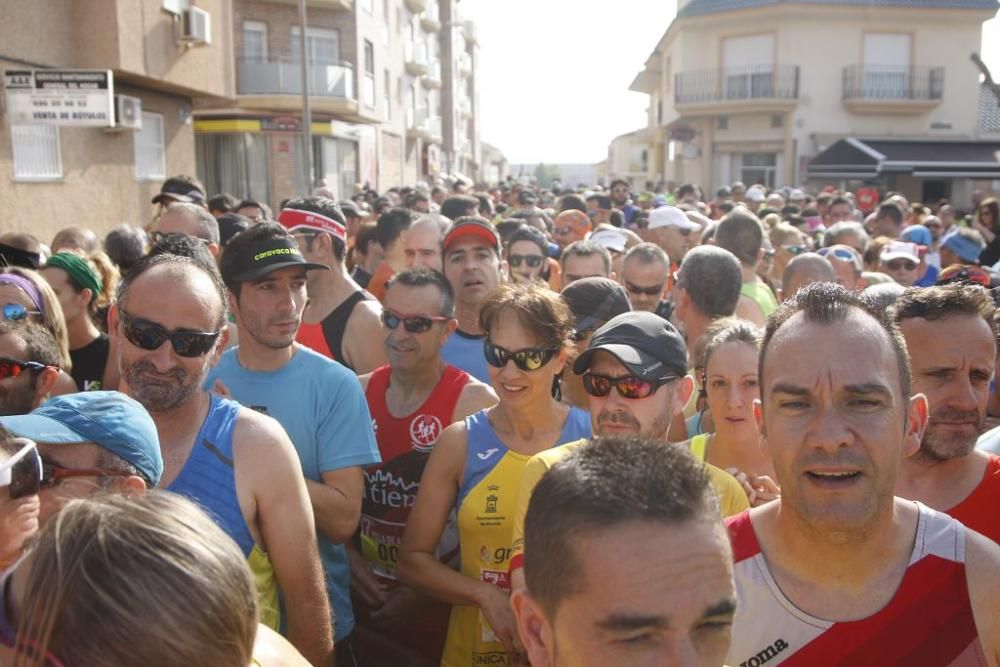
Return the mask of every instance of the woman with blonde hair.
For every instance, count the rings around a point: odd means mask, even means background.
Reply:
[[[98,252],[86,257],[67,250],[52,255],[40,273],[51,286],[60,303],[67,326],[69,350],[72,362],[72,376],[79,391],[117,388],[118,378],[117,364],[111,362],[109,336],[101,330],[105,328],[102,315],[111,304],[118,283],[118,271],[104,253]]]
[[[139,495],[108,494],[68,502],[43,528],[34,547],[1,585],[6,607],[0,610],[0,639],[7,650],[0,649],[0,663],[14,667],[68,666],[109,667],[211,665],[215,667],[302,667],[308,664],[284,639],[258,624],[257,600],[253,578],[237,545],[195,503],[169,492],[149,491]]]

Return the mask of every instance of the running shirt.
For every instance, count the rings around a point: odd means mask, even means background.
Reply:
[[[760,281],[755,282],[743,283],[741,287],[741,295],[745,296],[754,301],[759,307],[765,318],[769,317],[778,307],[778,303],[773,293],[768,285]]]
[[[510,572],[523,567],[524,542],[524,522],[531,496],[534,488],[546,472],[575,449],[585,444],[587,440],[580,440],[555,449],[546,450],[532,457],[524,469],[518,490],[512,532]],[[721,513],[724,518],[738,514],[750,508],[747,496],[741,485],[732,475],[710,464],[705,465],[719,500]]]
[[[457,501],[461,572],[468,577],[492,583],[506,591],[510,592],[509,566],[512,523],[518,487],[524,467],[532,457],[509,450],[498,437],[489,422],[487,412],[483,410],[465,419],[467,431],[467,457]],[[474,606],[453,605],[444,655],[441,663],[443,667],[469,667],[473,665],[510,665],[506,653],[479,608]],[[591,432],[589,414],[571,407],[556,446],[590,436]]]
[[[90,343],[80,348],[70,351],[72,366],[71,375],[76,384],[79,391],[96,391],[102,389],[103,378],[109,354],[109,337],[102,333]]]
[[[392,581],[396,580],[395,573],[403,532],[415,501],[424,468],[441,432],[452,423],[456,405],[471,376],[449,365],[424,403],[412,413],[403,417],[396,417],[391,414],[386,403],[386,393],[390,385],[391,367],[387,365],[374,371],[368,383],[365,394],[372,417],[382,462],[365,470],[365,487],[360,524],[361,553],[372,566],[377,576]],[[438,553],[444,557],[457,546],[452,539],[451,548]]]
[[[883,609],[864,619],[850,622],[831,622],[805,614],[783,595],[772,576],[755,535],[749,511],[728,521],[734,552],[736,588],[739,600],[727,665],[778,665],[820,667],[827,665],[922,665],[948,667],[983,667],[987,664],[973,616],[965,571],[965,528],[953,519],[916,502],[919,513],[915,543],[908,568],[892,600]]]
[[[226,351],[217,366],[209,373],[205,386],[210,387],[220,378],[237,401],[250,408],[275,418],[287,433],[297,453],[305,479],[322,484],[322,473],[356,466],[364,468],[380,461],[367,404],[357,377],[344,367],[305,347],[297,346],[293,358],[281,368],[269,372],[248,370],[238,363],[238,347]],[[319,552],[326,575],[327,590],[334,616],[335,641],[345,638],[355,626],[349,591],[349,569],[345,545],[332,543],[321,533],[317,533]]]
[[[342,349],[343,340],[350,316],[354,308],[359,302],[373,299],[370,295],[363,291],[357,291],[352,294],[326,316],[321,322],[313,324],[301,323],[296,338],[297,342],[331,359],[338,361],[352,371],[356,370],[344,360]]]
[[[485,336],[465,333],[460,330],[456,330],[447,339],[441,350],[441,357],[445,362],[462,370],[483,383],[490,384],[484,350],[484,342]]]
[[[240,404],[210,393],[210,406],[191,452],[181,471],[166,490],[189,498],[199,504],[237,544],[247,558],[254,576],[261,604],[261,622],[275,630],[279,627],[280,617],[276,579],[268,556],[256,543],[242,512],[237,494],[233,452],[233,435],[239,415]]]
[[[959,521],[967,527],[983,535],[996,542],[1000,543],[1000,456],[991,455],[983,478],[979,485],[959,504],[947,511],[947,514]]]
[[[384,261],[377,266],[367,287],[369,293],[382,303],[385,300],[386,286],[389,280],[395,275],[395,271]]]

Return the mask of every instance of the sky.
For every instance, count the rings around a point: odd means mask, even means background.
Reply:
[[[511,163],[593,163],[607,158],[607,146],[614,137],[646,126],[647,95],[627,90],[676,13],[676,0],[605,0],[601,5],[591,0],[461,0],[462,16],[475,21],[479,43],[479,113],[482,140],[499,148]],[[984,24],[983,58],[1000,81],[1000,17]],[[589,7],[581,15],[580,6]]]

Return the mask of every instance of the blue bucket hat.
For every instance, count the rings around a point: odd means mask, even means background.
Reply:
[[[163,465],[156,427],[147,410],[137,401],[117,391],[91,391],[53,397],[29,414],[0,417],[0,424],[15,435],[46,444],[68,444],[93,443],[111,452],[135,467],[152,487],[157,486],[163,473]]]

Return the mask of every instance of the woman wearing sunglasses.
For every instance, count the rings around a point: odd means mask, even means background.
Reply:
[[[552,394],[572,346],[572,316],[566,304],[554,293],[528,285],[500,285],[484,305],[480,318],[491,381],[500,403],[445,429],[429,459],[403,540],[397,575],[405,584],[453,605],[442,665],[452,667],[483,663],[498,654],[517,655],[520,651],[509,601],[509,565],[513,518],[520,475],[531,456],[546,449],[591,435],[589,415],[559,402]],[[461,567],[459,573],[438,561],[435,551],[451,515],[456,510]]]
[[[758,364],[761,332],[755,325],[733,318],[718,328],[705,347],[702,384],[715,432],[695,436],[687,443],[694,455],[699,459],[730,472],[749,488],[751,504],[758,505],[777,497],[778,489],[773,482],[774,474],[771,459],[761,448],[753,411],[753,404],[760,396],[758,381]]]

